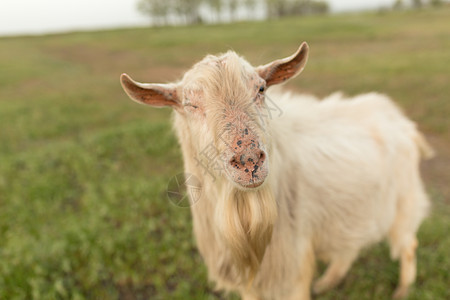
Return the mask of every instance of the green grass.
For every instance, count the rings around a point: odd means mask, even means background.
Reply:
[[[0,39],[0,299],[221,299],[227,296],[215,292],[207,280],[207,273],[194,244],[189,209],[176,207],[166,198],[165,189],[170,178],[183,170],[180,151],[170,127],[170,109],[148,109],[128,101],[118,82],[119,75],[124,71],[141,81],[161,82],[174,80],[204,55],[234,49],[256,65],[289,55],[306,39],[312,47],[309,62],[302,76],[287,84],[290,88],[323,96],[338,89],[350,95],[375,90],[390,94],[431,138],[441,155],[425,166],[426,181],[435,208],[419,232],[418,277],[409,299],[449,299],[450,205],[449,201],[450,159],[449,151],[450,79],[450,9],[380,14],[363,14],[287,19],[258,23],[173,28],[135,29]],[[350,272],[343,285],[318,299],[387,299],[393,291],[398,278],[398,264],[390,261],[387,246],[382,244],[364,252]]]

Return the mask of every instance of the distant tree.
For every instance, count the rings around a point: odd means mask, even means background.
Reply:
[[[158,25],[166,25],[168,16],[171,8],[171,1],[165,0],[140,0],[138,3],[138,10],[144,14],[150,16],[153,24]]]
[[[399,10],[403,8],[404,6],[403,0],[396,0],[393,5],[393,9],[395,10]]]
[[[436,6],[441,6],[443,4],[443,0],[430,0],[430,5],[434,6],[438,7]]]
[[[222,0],[208,0],[206,1],[211,10],[215,13],[215,21],[218,22],[220,21],[221,12],[223,5],[223,4]]]
[[[329,12],[329,6],[327,2],[323,0],[140,0],[138,4],[138,9],[143,13],[150,16],[153,24],[158,25],[164,25],[170,22],[177,23],[192,24],[202,22],[202,17],[200,13],[200,8],[204,3],[213,15],[213,22],[219,22],[223,13],[223,9],[229,12],[230,20],[234,20],[238,11],[243,7],[247,13],[247,18],[253,20],[258,2],[265,2],[267,10],[267,17],[272,18],[292,15],[323,14]],[[420,0],[411,0],[414,1],[422,1]]]
[[[169,16],[176,16],[178,22],[175,23],[182,22],[186,24],[191,24],[201,22],[199,10],[202,0],[141,0],[138,4],[138,9],[143,13],[150,16],[152,20],[155,25],[163,25],[167,24],[169,20]]]
[[[328,2],[320,0],[314,0],[312,1],[306,1],[306,10],[304,14],[325,14],[329,12],[329,6]]]
[[[412,0],[412,3],[413,7],[417,8],[421,8],[423,5],[422,0]]]
[[[269,17],[272,18],[281,17],[285,15],[287,10],[286,8],[288,0],[266,0],[267,12]]]
[[[176,13],[177,17],[185,21],[183,22],[187,24],[192,24],[201,23],[202,21],[199,9],[202,2],[202,0],[172,0],[173,8],[174,12]]]
[[[244,6],[247,12],[248,19],[250,19],[254,18],[254,16],[256,5],[257,0],[243,0],[244,2]]]
[[[269,17],[281,17],[291,15],[323,14],[329,12],[329,6],[327,2],[322,0],[267,0],[267,5]]]
[[[228,0],[228,9],[230,17],[230,19],[232,22],[235,18],[236,20],[236,16],[238,9],[240,0]]]

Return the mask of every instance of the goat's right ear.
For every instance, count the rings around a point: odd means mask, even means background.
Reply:
[[[265,65],[257,67],[256,70],[258,73],[266,82],[267,87],[272,85],[281,83],[285,81],[298,75],[302,71],[306,64],[308,57],[309,47],[307,43],[303,42],[296,52],[292,55],[283,59],[279,59]]]
[[[120,79],[122,87],[130,98],[138,103],[145,104],[156,107],[162,107],[169,106],[176,109],[181,109],[181,104],[178,98],[176,86],[173,84],[150,84],[140,83],[135,81],[125,73],[121,75]]]

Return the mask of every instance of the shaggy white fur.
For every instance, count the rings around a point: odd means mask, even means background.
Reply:
[[[429,204],[419,173],[420,158],[432,156],[432,151],[412,121],[408,120],[387,96],[373,93],[347,98],[338,93],[321,100],[308,96],[275,91],[265,95],[265,88],[291,78],[301,72],[307,60],[308,46],[304,43],[293,56],[255,68],[231,51],[221,56],[209,56],[189,70],[180,82],[168,85],[143,84],[135,82],[126,75],[122,75],[122,85],[130,97],[138,102],[156,106],[170,106],[174,108],[174,125],[182,150],[186,172],[195,175],[202,183],[203,192],[192,207],[194,232],[199,250],[208,268],[210,279],[216,282],[219,289],[238,291],[244,299],[309,299],[316,258],[329,262],[328,270],[313,284],[313,292],[320,293],[338,284],[348,271],[361,249],[386,238],[390,241],[392,259],[401,259],[400,281],[394,297],[404,297],[415,278],[416,271],[415,252],[417,245],[416,233],[421,222],[427,213]],[[204,150],[212,146],[215,160],[205,158]]]

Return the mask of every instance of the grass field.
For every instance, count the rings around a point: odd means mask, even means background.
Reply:
[[[289,55],[305,40],[311,47],[309,63],[301,76],[288,84],[287,88],[323,96],[339,89],[350,95],[375,90],[390,94],[426,134],[438,153],[436,158],[423,164],[424,176],[433,204],[433,211],[419,231],[418,277],[409,299],[450,299],[450,36],[450,9],[378,14],[363,14],[285,19],[271,22],[177,28],[136,29],[0,39],[0,299],[238,299],[235,295],[227,296],[215,292],[208,282],[205,268],[194,244],[189,209],[177,207],[168,201],[165,192],[168,179],[182,171],[180,152],[169,124],[170,109],[151,109],[129,102],[119,84],[119,75],[126,71],[139,81],[162,82],[174,80],[204,55],[234,49],[255,65]],[[363,252],[343,284],[333,291],[315,299],[388,299],[395,288],[398,275],[398,264],[389,260],[387,245],[382,244]]]

